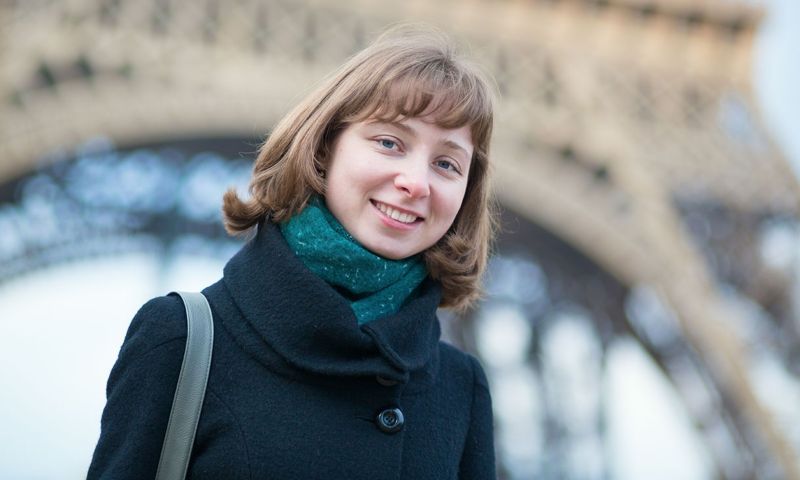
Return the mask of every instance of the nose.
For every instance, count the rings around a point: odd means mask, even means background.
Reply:
[[[427,162],[418,162],[421,164],[411,165],[406,165],[404,169],[397,173],[394,180],[395,187],[404,192],[408,197],[415,198],[422,198],[427,197],[430,193],[430,188],[428,179]]]

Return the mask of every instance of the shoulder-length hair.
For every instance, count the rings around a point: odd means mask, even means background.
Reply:
[[[303,209],[313,194],[325,195],[324,172],[336,135],[350,124],[368,119],[393,120],[430,115],[441,128],[470,127],[474,149],[463,203],[450,229],[436,244],[424,252],[423,257],[430,275],[443,285],[441,306],[464,310],[481,295],[480,280],[486,266],[496,224],[494,208],[489,191],[489,147],[493,121],[493,91],[486,77],[477,67],[460,57],[450,39],[440,32],[425,28],[401,26],[389,30],[335,71],[280,121],[263,144],[256,159],[249,187],[250,198],[242,201],[233,189],[226,191],[223,201],[225,227],[230,234],[243,234],[265,218],[281,223]]]

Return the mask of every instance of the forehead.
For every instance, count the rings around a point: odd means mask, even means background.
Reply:
[[[353,123],[361,122],[365,124],[379,124],[392,126],[409,134],[425,133],[442,137],[460,138],[460,143],[465,143],[472,148],[475,132],[475,124],[454,122],[443,113],[438,110],[430,113],[424,112],[420,115],[406,115],[400,112],[383,109],[370,115],[354,119]]]
[[[452,128],[440,125],[434,117],[426,116],[424,117],[400,118],[392,120],[386,120],[378,118],[371,118],[362,122],[367,125],[384,126],[397,129],[414,138],[429,139],[453,148],[463,149],[466,153],[470,154],[473,146],[471,128],[466,125]]]

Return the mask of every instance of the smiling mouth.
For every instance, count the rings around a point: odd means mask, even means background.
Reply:
[[[373,205],[379,210],[387,216],[392,219],[405,224],[412,224],[418,221],[425,220],[422,218],[410,213],[404,212],[383,203],[373,200],[372,201]]]

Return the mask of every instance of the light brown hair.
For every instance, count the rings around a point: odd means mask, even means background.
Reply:
[[[392,120],[430,115],[441,128],[470,127],[474,149],[464,200],[451,228],[438,242],[422,254],[429,274],[443,285],[442,307],[461,309],[469,307],[480,295],[480,280],[486,266],[495,228],[495,214],[489,191],[489,147],[493,121],[493,92],[487,79],[477,67],[458,56],[455,46],[447,36],[429,28],[402,26],[390,29],[335,71],[280,121],[262,146],[255,162],[249,189],[251,197],[243,202],[232,188],[225,193],[223,203],[225,227],[231,235],[246,232],[264,218],[280,223],[302,210],[313,194],[325,195],[324,170],[336,136],[349,124],[368,119]]]

